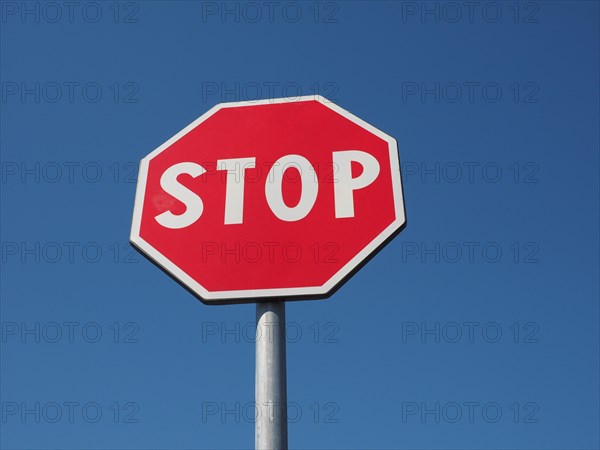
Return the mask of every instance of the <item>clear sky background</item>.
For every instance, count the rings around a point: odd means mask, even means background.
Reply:
[[[1,1],[1,149],[1,448],[6,449],[153,449],[248,448],[254,445],[254,305],[205,306],[127,246],[139,160],[218,102],[319,93],[398,139],[409,226],[329,300],[288,303],[288,394],[290,406],[289,440],[291,448],[419,448],[594,449],[599,447],[598,225],[599,195],[599,7],[595,1],[481,2],[471,8],[463,4],[379,1],[241,3],[140,1],[136,2],[26,3]]]

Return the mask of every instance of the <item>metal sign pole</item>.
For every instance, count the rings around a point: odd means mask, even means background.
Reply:
[[[287,427],[287,396],[286,371],[285,302],[256,303],[256,349],[255,398],[257,410],[255,426],[255,449],[260,450],[288,450]]]

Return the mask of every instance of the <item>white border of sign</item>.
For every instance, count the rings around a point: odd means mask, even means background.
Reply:
[[[397,144],[395,139],[318,94],[298,97],[224,103],[215,106],[141,160],[138,177],[130,239],[132,244],[169,274],[207,303],[228,303],[254,302],[273,297],[326,297],[344,279],[385,242],[402,228],[406,223]],[[140,236],[142,210],[146,188],[146,180],[149,161],[157,155],[221,109],[225,108],[296,102],[317,101],[339,114],[386,141],[389,147],[391,174],[396,217],[394,221],[322,286],[220,291],[209,291],[201,285],[153,247]]]

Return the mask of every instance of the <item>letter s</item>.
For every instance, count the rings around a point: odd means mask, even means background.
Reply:
[[[164,191],[186,205],[186,211],[180,215],[176,215],[168,211],[158,214],[155,218],[159,224],[167,228],[176,229],[184,228],[192,224],[202,215],[203,209],[203,203],[200,197],[177,181],[177,177],[181,174],[188,174],[195,178],[206,171],[201,165],[190,162],[183,162],[174,165],[167,169],[160,178],[160,185]]]

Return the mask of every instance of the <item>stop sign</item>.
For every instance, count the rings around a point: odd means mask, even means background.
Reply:
[[[319,95],[299,98],[227,103],[217,105],[144,158],[140,165],[130,241],[135,247],[206,303],[235,303],[272,297],[320,298],[328,296],[363,263],[404,227],[405,217],[397,145],[393,138]]]

